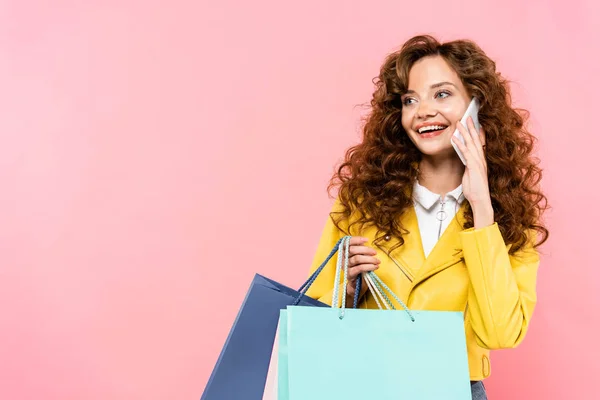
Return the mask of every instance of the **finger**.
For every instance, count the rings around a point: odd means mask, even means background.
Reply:
[[[354,246],[350,246],[349,250],[350,256],[357,255],[369,255],[374,256],[377,254],[376,250],[370,247],[366,246],[361,246],[358,245]]]
[[[466,167],[469,169],[473,167],[477,161],[476,161],[474,157],[466,146],[462,142],[461,140],[454,136],[451,139],[457,146],[463,155],[464,155],[466,163]]]
[[[485,132],[482,127],[481,129],[480,127],[479,138],[480,136],[480,141],[482,145],[482,158],[484,165],[487,171],[487,160],[485,156],[486,152],[486,141]]]
[[[473,139],[474,144],[477,150],[480,160],[485,160],[484,154],[483,147],[480,134],[481,134],[481,132],[477,132],[477,130],[474,125],[474,123],[472,117],[469,117],[467,123],[471,136]]]
[[[374,271],[378,269],[380,265],[374,264],[361,264],[354,267],[348,271],[348,278],[350,281],[354,281],[361,273],[366,272]]]
[[[349,244],[350,246],[363,245],[369,241],[369,239],[364,237],[356,236],[352,236]]]
[[[380,264],[381,261],[375,257],[363,255],[356,255],[349,258],[349,267],[351,268],[361,264]]]
[[[457,127],[461,134],[465,140],[465,145],[470,152],[475,153],[473,151],[475,147],[475,145],[473,142],[473,136],[469,130],[463,123],[459,121],[457,124]]]
[[[468,151],[472,154],[474,158],[478,161],[478,157],[476,147],[473,141],[472,135],[471,134],[465,126],[459,121],[457,124],[457,127],[462,135],[465,141],[465,144]]]
[[[479,131],[480,141],[482,143],[482,147],[485,147],[486,143],[486,138],[484,129],[481,127]]]

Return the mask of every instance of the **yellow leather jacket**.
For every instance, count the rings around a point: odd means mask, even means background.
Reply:
[[[440,310],[464,312],[468,356],[471,380],[482,380],[491,374],[489,350],[516,347],[523,339],[526,334],[536,302],[536,280],[539,263],[539,254],[532,246],[534,237],[529,244],[510,256],[497,224],[480,229],[463,229],[465,203],[461,208],[428,257],[424,257],[416,214],[412,206],[402,216],[402,224],[410,232],[404,235],[405,244],[388,253],[395,243],[394,237],[377,247],[370,242],[365,245],[374,247],[381,262],[377,274],[411,310]],[[331,306],[335,274],[335,258],[334,256],[306,294]],[[343,234],[328,217],[310,272],[314,271],[324,260]],[[374,240],[377,231],[375,227],[366,227],[362,232],[351,232],[356,236],[362,236]],[[371,294],[367,293],[360,304],[360,308],[378,308]],[[347,231],[348,221],[343,221],[339,224]],[[334,209],[340,206],[337,200]]]

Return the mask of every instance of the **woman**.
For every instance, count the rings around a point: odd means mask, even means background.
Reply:
[[[351,148],[331,181],[330,189],[339,187],[338,196],[323,233],[311,271],[315,270],[342,235],[351,235],[347,303],[352,304],[357,278],[362,272],[373,271],[412,309],[464,311],[470,375],[474,400],[487,398],[482,381],[490,375],[489,350],[516,347],[525,337],[536,302],[536,280],[539,258],[536,248],[548,238],[548,231],[540,220],[547,200],[538,187],[542,172],[532,154],[534,138],[525,127],[526,112],[512,108],[508,84],[496,70],[495,64],[474,42],[461,40],[441,44],[431,36],[417,36],[405,43],[401,50],[388,56],[380,71],[361,143]],[[331,305],[335,266],[331,262],[307,294]],[[482,128],[478,133],[470,119],[466,127],[459,122],[473,97],[480,101],[479,120]],[[362,284],[360,308],[376,308],[377,304]],[[467,159],[465,166],[450,142],[454,142]],[[457,127],[465,140],[464,144],[452,137]]]

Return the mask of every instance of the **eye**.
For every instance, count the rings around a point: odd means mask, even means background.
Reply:
[[[413,104],[417,101],[413,98],[409,97],[405,97],[402,101],[402,104],[405,106],[407,106]]]
[[[441,98],[443,99],[448,97],[452,95],[451,94],[449,91],[445,90],[440,90],[442,91],[437,92],[435,96],[435,98]]]

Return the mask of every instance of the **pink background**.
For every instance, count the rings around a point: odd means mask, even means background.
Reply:
[[[0,1],[0,329],[0,399],[199,399],[253,274],[257,271],[294,287],[304,280],[331,202],[325,191],[328,178],[346,148],[358,140],[359,104],[367,102],[382,58],[413,34],[430,32],[444,40],[466,37],[476,40],[514,83],[515,103],[532,111],[532,128],[539,137],[545,175],[544,186],[554,208],[547,218],[553,235],[545,248],[539,278],[539,303],[528,339],[516,350],[494,352],[493,376],[486,382],[492,399],[558,399],[591,398],[598,378],[600,282],[597,251],[600,193],[596,168],[598,157],[598,5],[593,0],[558,2],[508,0],[501,3],[482,1],[323,1],[293,2],[271,1]]]

